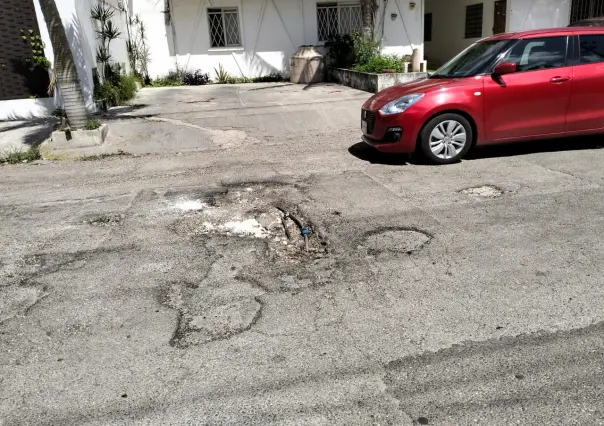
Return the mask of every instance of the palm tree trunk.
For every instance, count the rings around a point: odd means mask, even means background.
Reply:
[[[363,35],[367,37],[373,38],[374,34],[374,17],[377,5],[375,0],[361,0],[361,11],[362,17]]]
[[[87,119],[87,113],[84,98],[72,52],[69,45],[65,31],[55,0],[40,0],[40,5],[49,33],[54,53],[54,70],[56,78],[56,83],[59,89],[63,99],[65,110],[71,129],[79,129],[84,127]]]

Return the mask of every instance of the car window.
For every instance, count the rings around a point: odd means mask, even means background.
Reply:
[[[604,62],[604,35],[580,35],[579,39],[580,43],[580,64],[590,64]]]
[[[505,62],[515,62],[518,66],[518,72],[548,69],[566,66],[567,36],[555,37],[542,38],[519,40],[509,52],[503,60]]]

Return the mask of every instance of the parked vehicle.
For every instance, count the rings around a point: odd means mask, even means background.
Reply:
[[[361,121],[364,141],[385,153],[410,153],[419,150],[431,161],[442,164],[452,163],[462,159],[473,146],[508,142],[600,133],[604,133],[604,27],[554,29],[494,35],[473,44],[426,79],[388,88],[374,95],[363,104]]]

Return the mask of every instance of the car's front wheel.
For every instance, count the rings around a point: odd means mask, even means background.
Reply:
[[[424,155],[432,162],[439,164],[450,164],[458,161],[462,159],[471,147],[473,138],[472,128],[468,120],[459,114],[452,113],[448,113],[436,117],[429,121],[424,127],[421,133],[421,149]]]

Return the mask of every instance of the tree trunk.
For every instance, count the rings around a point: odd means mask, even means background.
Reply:
[[[361,0],[361,11],[362,17],[363,35],[367,37],[373,38],[374,34],[374,20],[375,12],[377,8],[376,0]]]
[[[56,84],[60,91],[64,104],[64,108],[71,128],[75,130],[84,127],[87,119],[87,113],[84,98],[72,52],[70,48],[62,21],[56,5],[55,0],[40,0],[40,5],[49,33],[54,53],[54,70],[56,78]]]

